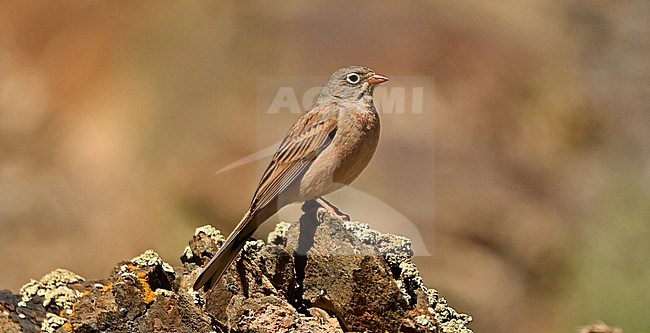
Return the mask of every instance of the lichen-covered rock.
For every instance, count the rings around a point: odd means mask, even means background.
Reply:
[[[313,213],[306,212],[299,221],[291,224],[281,223],[269,237],[269,245],[258,240],[248,242],[214,289],[205,295],[205,309],[215,320],[220,327],[242,331],[258,331],[265,325],[275,327],[280,331],[296,331],[314,324],[314,313],[320,313],[320,323],[335,319],[341,331],[438,332],[472,332],[468,327],[471,317],[455,312],[435,290],[424,287],[418,268],[411,261],[412,251],[410,241],[404,237],[380,233],[359,222],[345,222],[330,216]],[[282,321],[270,325],[268,318],[275,318]],[[195,248],[212,248],[208,244]]]
[[[305,262],[297,268],[302,270],[300,282],[302,294],[301,301],[308,307],[317,307],[333,313],[341,322],[345,329],[350,331],[397,332],[401,324],[400,320],[408,310],[407,305],[392,275],[391,269],[374,246],[366,243],[347,230],[342,221],[326,217],[322,223],[305,215],[299,224],[292,226],[287,235],[286,245],[290,252],[304,253],[301,259]],[[312,245],[305,248],[301,242],[300,236],[306,228],[315,228]]]
[[[15,295],[6,290],[0,290],[0,312],[3,314],[0,318],[0,332],[9,332],[13,331],[20,332],[36,332],[40,331],[42,323],[46,318],[47,311],[41,302],[35,301],[23,302],[20,295]]]
[[[232,317],[241,312],[232,310],[238,300],[245,299],[256,299],[271,296],[267,300],[273,299],[284,302],[286,307],[274,307],[273,309],[285,311],[285,308],[292,308],[297,317],[298,313],[290,303],[295,297],[296,282],[294,273],[293,256],[282,248],[274,245],[267,245],[259,240],[247,242],[240,254],[215,287],[205,295],[205,309],[221,327],[230,327],[229,323],[238,322],[246,318]],[[242,304],[255,304],[254,303],[240,303]],[[265,309],[266,313],[271,310]]]
[[[417,267],[411,261],[412,252],[410,241],[404,237],[380,233],[359,222],[344,222],[306,204],[300,221],[279,224],[266,243],[260,240],[249,240],[215,287],[207,293],[192,290],[192,285],[199,271],[224,243],[225,239],[219,231],[210,226],[198,228],[181,257],[184,266],[172,267],[151,250],[117,265],[110,276],[103,280],[88,281],[66,270],[56,270],[39,280],[33,280],[22,287],[19,296],[0,290],[0,332],[294,332],[421,332],[470,333],[469,324],[471,317],[458,313],[434,290],[424,286]]]
[[[147,249],[145,253],[129,261],[118,264],[113,273],[105,283],[96,285],[94,289],[87,292],[75,306],[74,312],[69,316],[69,323],[73,332],[119,331],[128,332],[211,331],[210,319],[197,308],[192,297],[186,292],[179,290],[176,280],[175,272],[170,265],[166,263],[153,251]]]
[[[221,232],[210,225],[204,226],[196,229],[193,238],[185,249],[181,259],[182,263],[193,263],[200,266],[207,262],[211,257],[225,241],[225,237],[221,233]]]
[[[0,313],[4,313],[0,318],[0,332],[15,330],[16,326],[23,332],[54,332],[63,328],[66,321],[65,317],[72,313],[74,304],[83,296],[83,291],[86,286],[83,278],[65,269],[57,269],[43,276],[40,280],[32,280],[21,287],[19,295],[14,295],[6,291],[0,291]]]
[[[279,245],[284,243],[286,239],[286,235],[291,226],[291,223],[286,223],[288,222],[280,221],[276,226],[274,230],[270,232],[267,238],[267,243],[272,244]]]
[[[42,300],[43,307],[55,307],[60,310],[70,313],[72,306],[82,295],[80,291],[72,288],[69,286],[85,280],[83,278],[65,269],[57,269],[42,277],[39,281],[32,280],[21,287],[20,292],[22,300],[18,306],[23,306],[28,302],[37,299]]]

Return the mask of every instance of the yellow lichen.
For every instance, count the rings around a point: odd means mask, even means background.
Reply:
[[[141,294],[143,301],[148,304],[152,303],[156,298],[155,294],[152,290],[148,282],[148,277],[146,273],[142,272],[138,272],[136,275],[142,287]]]

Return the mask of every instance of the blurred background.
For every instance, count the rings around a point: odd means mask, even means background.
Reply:
[[[262,116],[258,86],[262,77],[325,77],[338,68],[353,64],[366,65],[390,77],[418,77],[433,88],[421,114],[382,114],[382,139],[374,160],[350,190],[332,199],[341,209],[370,224],[391,214],[366,207],[359,192],[392,208],[415,225],[431,255],[415,258],[427,285],[439,290],[455,309],[472,315],[476,332],[572,332],[579,326],[599,319],[630,332],[650,331],[650,61],[650,1],[622,1],[526,0],[472,1],[433,0],[404,3],[371,1],[262,2],[42,1],[0,1],[0,287],[17,292],[21,285],[61,266],[90,279],[106,276],[115,264],[153,247],[168,262],[176,264],[195,227],[210,223],[229,233],[244,213],[268,158],[217,174],[218,169],[277,142],[298,115],[286,113],[273,117]]]

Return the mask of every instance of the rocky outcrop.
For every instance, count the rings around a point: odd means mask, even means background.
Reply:
[[[472,332],[468,327],[472,317],[458,313],[434,290],[424,286],[417,267],[411,262],[412,251],[409,240],[404,237],[380,233],[359,222],[347,222],[306,207],[302,219],[293,223],[280,223],[265,242],[261,240],[249,241],[219,283],[209,292],[193,291],[191,285],[200,269],[223,243],[224,238],[219,231],[209,226],[198,228],[181,258],[183,266],[172,268],[150,250],[132,260],[119,263],[109,277],[103,280],[88,281],[70,272],[60,269],[26,284],[17,296],[0,290],[0,332],[255,332]]]

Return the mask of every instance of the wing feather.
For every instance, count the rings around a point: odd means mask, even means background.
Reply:
[[[261,209],[277,196],[302,175],[317,156],[323,150],[329,145],[336,132],[337,127],[338,109],[335,105],[330,104],[316,107],[301,117],[292,127],[274,155],[270,164],[264,173],[251,203],[251,212]]]

